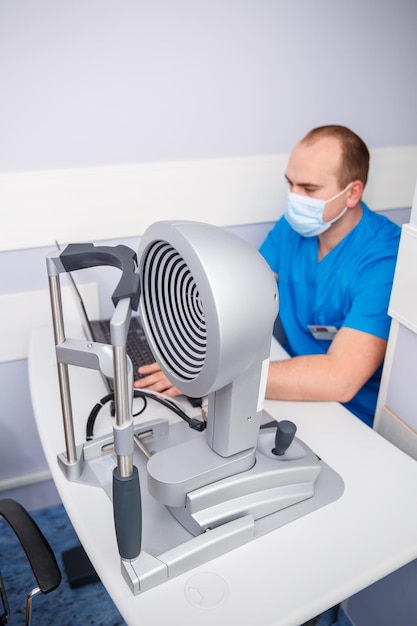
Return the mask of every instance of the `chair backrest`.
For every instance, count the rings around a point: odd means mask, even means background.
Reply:
[[[31,602],[33,597],[39,592],[46,594],[52,591],[58,587],[61,581],[61,573],[54,554],[44,535],[26,509],[17,502],[11,499],[0,499],[0,514],[7,522],[13,530],[17,537],[25,553],[37,582],[38,587],[34,589],[27,595],[26,604],[26,625],[29,626],[31,619]],[[1,593],[4,597],[5,612],[8,612],[7,601],[3,588]]]

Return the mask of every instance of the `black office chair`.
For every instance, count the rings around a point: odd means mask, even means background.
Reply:
[[[26,617],[25,622],[26,626],[31,626],[32,600],[39,592],[46,594],[57,588],[61,581],[61,573],[53,552],[42,532],[29,514],[19,503],[10,499],[0,499],[0,514],[12,528],[25,552],[37,582],[37,586],[27,595],[26,604]],[[0,604],[0,626],[7,624],[9,612],[5,589],[0,574],[0,593],[3,609]]]

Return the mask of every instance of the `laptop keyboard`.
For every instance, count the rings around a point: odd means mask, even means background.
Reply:
[[[126,348],[128,354],[132,362],[134,378],[136,380],[142,376],[137,371],[142,365],[146,365],[155,361],[155,359],[138,318],[134,317],[131,320],[128,332]],[[111,343],[110,330],[110,325],[108,321],[104,320],[101,320],[92,322],[95,339],[103,343]]]
[[[137,371],[140,366],[155,362],[155,358],[151,350],[139,318],[137,317],[132,317],[130,322],[127,339],[126,346],[127,353],[132,361],[134,381],[142,377]],[[91,325],[95,341],[111,344],[110,329],[110,322],[106,320],[91,321]],[[193,407],[201,407],[201,398],[195,398],[187,397]],[[109,381],[109,385],[113,387],[113,381]]]

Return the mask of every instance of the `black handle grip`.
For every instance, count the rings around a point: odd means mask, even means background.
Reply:
[[[132,475],[126,478],[120,476],[116,467],[113,472],[113,506],[115,527],[118,546],[120,556],[124,559],[134,559],[139,555],[141,550],[142,528],[142,513],[139,477],[137,468],[134,465]]]
[[[112,296],[112,300],[115,306],[121,299],[130,298],[132,310],[137,310],[139,302],[140,290],[139,274],[136,273],[137,263],[137,257],[135,252],[129,247],[122,245],[112,247],[108,246],[95,246],[91,243],[86,243],[82,244],[69,244],[60,255],[61,262],[67,272],[96,266],[107,265],[118,267],[122,272],[122,276]]]
[[[284,454],[291,444],[294,438],[297,429],[296,425],[292,422],[288,420],[282,420],[278,423],[275,438],[275,448],[271,451],[276,455],[280,456]]]

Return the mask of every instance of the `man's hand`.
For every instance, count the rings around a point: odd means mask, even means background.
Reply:
[[[183,393],[175,387],[171,383],[164,374],[158,364],[156,362],[148,365],[142,366],[138,369],[139,374],[144,377],[134,381],[134,387],[138,389],[149,390],[162,393],[170,397],[174,397]]]

